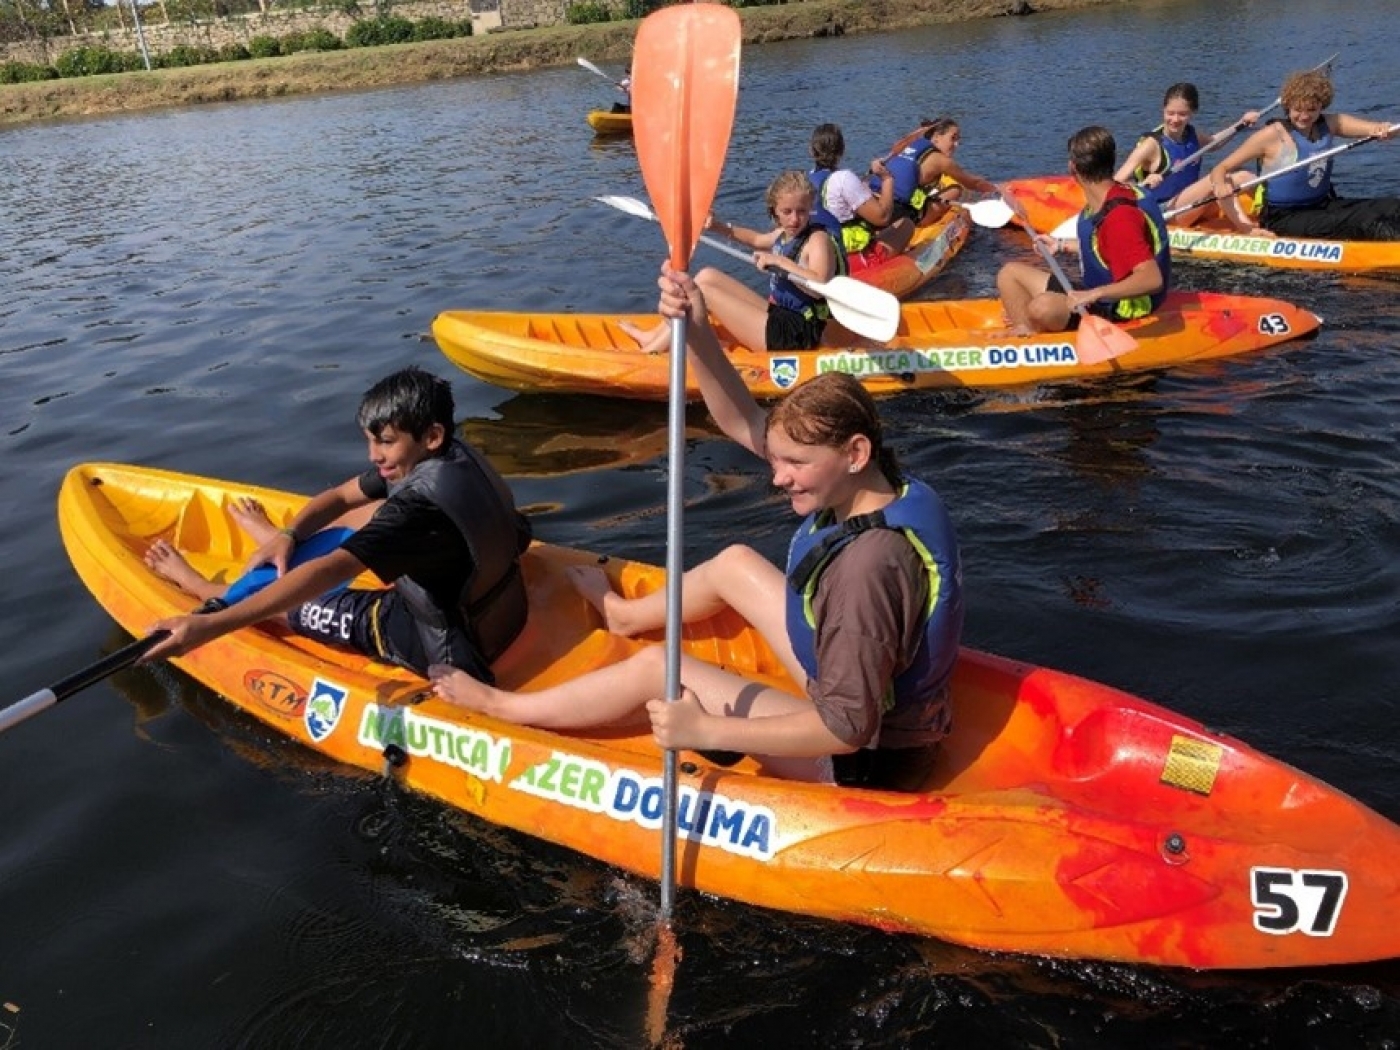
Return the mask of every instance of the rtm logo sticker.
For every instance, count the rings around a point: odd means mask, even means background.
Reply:
[[[1262,314],[1258,320],[1257,328],[1261,334],[1279,336],[1288,335],[1292,330],[1287,320],[1283,315],[1276,313]]]
[[[1347,890],[1347,876],[1343,871],[1301,870],[1255,867],[1250,872],[1253,903],[1255,907],[1252,924],[1261,932],[1277,935],[1291,934],[1300,930],[1308,936],[1325,937],[1334,934]]]

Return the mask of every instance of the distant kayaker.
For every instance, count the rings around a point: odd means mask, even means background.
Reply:
[[[684,574],[682,618],[690,622],[730,608],[760,632],[802,692],[787,692],[690,657],[682,657],[683,695],[672,703],[660,698],[665,684],[665,647],[649,644],[624,661],[534,693],[507,693],[447,667],[431,669],[436,690],[445,700],[513,722],[553,729],[649,722],[660,747],[734,751],[756,755],[771,774],[806,779],[830,779],[844,784],[915,791],[927,782],[941,740],[951,728],[948,689],[963,626],[962,573],[954,527],[940,499],[927,484],[905,476],[885,440],[876,405],[854,377],[840,371],[821,374],[801,384],[769,411],[756,403],[711,330],[703,290],[684,273],[662,268],[660,312],[667,317],[688,316],[690,365],[713,417],[724,433],[768,463],[774,482],[804,519],[791,542],[785,571],[747,545],[732,545]],[[600,568],[575,569],[574,582],[613,633],[629,636],[660,628],[666,620],[664,589],[630,601],[612,591]]]
[[[1104,127],[1092,126],[1079,130],[1068,142],[1070,171],[1083,191],[1087,204],[1079,216],[1076,239],[1066,240],[1041,235],[1041,243],[1051,250],[1075,250],[1081,258],[1082,286],[1067,293],[1060,289],[1049,270],[1016,260],[1005,264],[997,275],[997,287],[1012,334],[1024,336],[1037,332],[1062,332],[1078,326],[1077,306],[1115,322],[1146,316],[1159,306],[1170,285],[1170,244],[1160,208],[1141,190],[1113,182],[1116,146],[1112,134]]]
[[[625,70],[623,78],[617,82],[617,86],[623,93],[626,101],[613,103],[611,112],[617,114],[630,114],[632,110],[632,81],[629,65]]]
[[[1332,183],[1333,157],[1310,163],[1259,184],[1255,198],[1257,221],[1233,206],[1224,210],[1238,229],[1249,231],[1265,230],[1284,236],[1367,241],[1400,241],[1400,197],[1339,198]],[[1223,197],[1229,193],[1228,179],[1247,165],[1260,164],[1262,176],[1336,146],[1336,139],[1375,136],[1384,140],[1393,136],[1388,123],[1343,113],[1329,114],[1323,111],[1333,102],[1333,84],[1324,72],[1314,70],[1290,75],[1279,94],[1287,117],[1267,122],[1210,172],[1214,195]]]
[[[1163,100],[1162,123],[1152,131],[1141,137],[1114,176],[1115,181],[1135,184],[1147,191],[1163,210],[1206,200],[1212,196],[1210,180],[1202,178],[1202,143],[1192,121],[1199,110],[1199,91],[1193,83],[1181,82],[1169,86]],[[1172,221],[1179,225],[1188,225],[1204,216],[1204,210],[1194,213],[1183,213]],[[1252,110],[1243,113],[1236,126],[1253,126],[1261,114]],[[1173,166],[1182,161],[1190,161],[1173,172]]]
[[[907,245],[913,232],[912,223],[904,222],[902,230],[897,232],[890,228],[893,214],[893,178],[881,163],[877,161],[878,185],[868,185],[855,171],[840,167],[845,151],[844,137],[839,126],[826,122],[815,129],[810,140],[810,150],[814,166],[808,177],[817,192],[811,218],[839,241],[848,257],[861,253],[869,253],[872,259],[898,253]]]
[[[711,266],[700,271],[695,277],[716,317],[739,344],[754,350],[773,352],[812,349],[821,343],[831,315],[825,299],[791,279],[795,276],[821,284],[846,270],[844,253],[835,237],[813,219],[815,190],[803,171],[784,171],[772,181],[765,195],[766,209],[777,226],[767,233],[717,220],[708,227],[753,250],[753,265],[770,276],[767,300],[737,279]],[[669,347],[669,326],[662,325],[648,332],[624,321],[620,326],[636,339],[646,353],[662,353]]]
[[[425,674],[429,664],[447,661],[489,681],[491,665],[523,628],[528,610],[519,557],[530,542],[530,524],[515,508],[508,486],[484,456],[454,436],[452,388],[444,379],[411,367],[386,377],[364,394],[358,413],[372,466],[363,473],[310,499],[287,524],[260,546],[249,563],[276,565],[280,576],[258,592],[217,612],[168,618],[152,627],[171,634],[151,649],[143,662],[177,657],[227,632],[285,614],[292,631]],[[370,519],[327,553],[287,568],[295,544],[379,500]],[[393,589],[335,589],[366,571],[394,583]],[[168,578],[179,568],[161,551],[148,552],[148,565]]]
[[[994,183],[963,168],[954,158],[962,140],[959,123],[949,116],[921,122],[917,130],[901,140],[884,164],[894,177],[894,221],[907,220],[913,225],[925,225],[938,219],[948,208],[946,201],[956,200],[963,188],[983,193],[998,193],[998,188]]]

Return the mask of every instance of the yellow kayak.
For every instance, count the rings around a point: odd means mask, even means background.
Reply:
[[[633,130],[632,115],[630,111],[622,112],[616,112],[609,110],[591,110],[587,115],[587,122],[597,135],[631,135]]]
[[[754,395],[773,399],[812,375],[832,370],[853,373],[873,392],[881,394],[928,388],[1007,386],[1080,379],[1167,367],[1268,349],[1317,331],[1319,317],[1281,300],[1202,292],[1172,292],[1155,315],[1120,326],[1139,342],[1136,350],[1110,361],[1090,364],[1078,360],[1074,333],[1014,337],[1007,332],[1000,303],[994,299],[904,303],[898,335],[886,345],[818,348],[810,351],[769,354],[739,346],[720,328],[731,360]],[[435,318],[431,329],[440,349],[455,365],[484,382],[519,391],[581,393],[648,400],[666,400],[670,371],[666,355],[645,355],[617,323],[624,319],[647,329],[662,322],[654,315],[539,314],[489,311],[446,311]],[[699,387],[692,384],[687,396],[699,399]]]
[[[750,758],[725,769],[690,751],[679,753],[677,878],[681,886],[759,906],[945,939],[976,948],[1199,968],[1254,968],[1360,962],[1400,956],[1400,926],[1382,921],[1400,898],[1400,827],[1340,792],[1223,734],[1144,700],[1072,675],[963,649],[952,683],[953,728],[922,791],[905,794],[782,781],[760,775]],[[610,730],[559,734],[500,722],[444,703],[409,674],[268,626],[235,631],[175,661],[183,670],[280,734],[349,766],[383,772],[456,808],[647,877],[659,876],[662,756],[649,736]],[[86,464],[71,469],[59,493],[58,516],[65,546],[77,573],[114,620],[133,633],[195,604],[144,566],[141,554],[157,537],[169,540],[209,577],[227,582],[240,571],[253,546],[227,513],[235,498],[255,496],[280,525],[305,501],[293,494],[136,466]],[[493,668],[504,688],[534,690],[617,660],[662,638],[625,639],[606,633],[593,609],[567,582],[565,567],[598,560],[594,554],[537,544],[524,557],[531,615],[523,633]],[[692,654],[795,691],[759,635],[732,612],[686,627],[683,645]],[[615,558],[605,565],[615,588],[630,596],[664,588],[663,570]]]

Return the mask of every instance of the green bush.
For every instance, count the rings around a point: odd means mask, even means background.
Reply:
[[[390,15],[358,21],[352,24],[346,33],[345,40],[346,47],[367,47],[407,42],[413,39],[414,27],[413,22],[405,18]]]
[[[247,47],[240,43],[223,44],[218,50],[218,62],[228,62],[248,60],[253,56]]]
[[[412,39],[416,41],[447,39],[470,35],[471,29],[471,20],[456,22],[433,16],[429,16],[417,21],[414,26]]]
[[[302,32],[296,32],[284,35],[279,40],[282,55],[288,55],[303,51],[330,51],[343,49],[344,44],[340,38],[323,26]]]
[[[566,10],[566,23],[571,25],[608,22],[612,20],[611,12],[608,6],[594,0],[583,0],[583,2],[571,3]]]
[[[281,45],[277,38],[264,35],[259,35],[251,38],[247,46],[251,58],[265,58],[276,57],[282,54]]]
[[[60,74],[52,66],[10,61],[0,63],[0,83],[15,83],[41,81],[58,78]]]
[[[175,68],[208,64],[220,61],[218,52],[211,48],[191,45],[176,45],[166,52],[156,57],[153,64],[160,68]]]
[[[60,77],[76,77],[116,73],[144,68],[144,62],[134,53],[117,52],[105,47],[93,46],[82,46],[68,51],[59,56],[53,65]]]

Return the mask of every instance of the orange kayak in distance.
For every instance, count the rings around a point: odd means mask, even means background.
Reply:
[[[807,378],[828,370],[854,373],[872,393],[887,394],[915,389],[1027,385],[1164,368],[1268,349],[1317,331],[1319,317],[1281,300],[1204,292],[1171,292],[1158,313],[1120,326],[1138,341],[1138,348],[1113,360],[1091,364],[1078,360],[1074,333],[1050,333],[1018,338],[1007,331],[1000,303],[996,299],[925,301],[902,304],[900,329],[890,343],[770,354],[740,346],[720,327],[719,333],[731,360],[755,396],[774,399]],[[665,354],[644,355],[618,322],[625,319],[645,329],[662,323],[656,315],[543,314],[490,311],[447,311],[436,316],[431,331],[445,356],[464,371],[485,382],[517,391],[571,393],[666,401],[670,368]],[[693,381],[687,396],[698,401],[700,391]]]
[[[690,751],[679,754],[677,874],[680,887],[772,909],[943,939],[981,949],[1203,969],[1313,966],[1389,959],[1400,955],[1400,926],[1384,921],[1400,898],[1400,827],[1347,795],[1230,737],[1129,693],[1056,671],[965,648],[952,680],[953,728],[922,791],[906,794],[791,782],[762,776],[751,758],[725,769]],[[185,672],[273,730],[347,766],[383,773],[443,803],[647,878],[659,877],[662,756],[650,738],[611,730],[559,734],[501,722],[446,704],[410,674],[264,625],[233,632],[175,661]],[[134,466],[85,463],[68,472],[57,500],[63,543],[80,578],[114,619],[132,633],[197,604],[147,569],[140,555],[158,537],[174,543],[200,571],[221,582],[233,579],[254,547],[227,513],[237,497],[256,497],[280,525],[305,501],[289,493]],[[598,562],[596,554],[537,544],[523,557],[531,608],[529,624],[493,669],[504,688],[533,691],[663,641],[612,636],[565,578],[567,565]],[[683,643],[689,653],[795,691],[759,635],[732,612],[687,627]],[[616,589],[631,596],[665,587],[662,569],[614,558],[605,565]]]
[[[601,136],[624,135],[631,135],[633,131],[632,115],[630,111],[624,112],[616,112],[609,110],[590,110],[587,115],[587,122],[597,135]]]
[[[1400,241],[1334,241],[1321,239],[1261,236],[1240,232],[1219,215],[1188,227],[1168,224],[1172,253],[1181,256],[1284,268],[1342,272],[1400,271]],[[1024,206],[1029,220],[1038,232],[1049,233],[1084,208],[1083,194],[1072,177],[1065,175],[1009,181],[1005,188]],[[1241,202],[1247,206],[1248,195],[1241,195]]]

